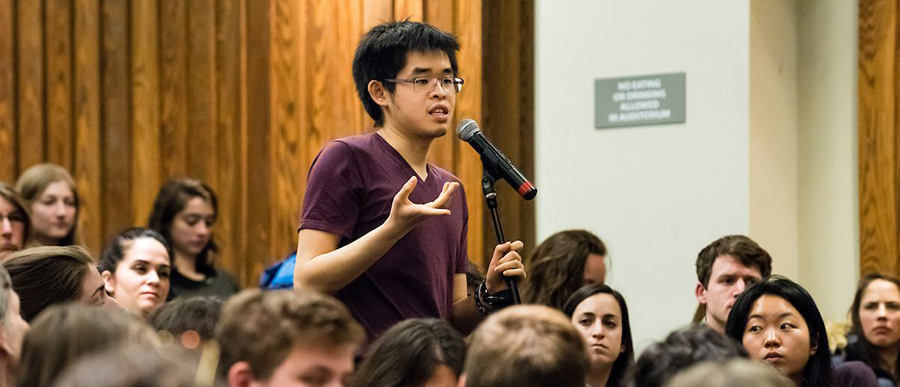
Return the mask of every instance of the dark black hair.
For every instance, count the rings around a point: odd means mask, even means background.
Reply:
[[[619,387],[624,385],[625,377],[627,372],[634,363],[634,349],[627,306],[624,297],[618,292],[604,284],[591,284],[582,287],[573,293],[565,303],[563,307],[563,311],[567,316],[572,317],[578,305],[591,296],[598,294],[608,294],[615,298],[619,305],[622,315],[622,319],[621,323],[622,329],[621,345],[624,347],[625,351],[619,355],[613,364],[611,372],[607,383],[607,387]]]
[[[124,258],[126,242],[144,238],[148,238],[153,239],[161,243],[165,248],[169,257],[170,263],[174,258],[174,254],[172,248],[161,234],[154,230],[141,227],[131,227],[121,232],[110,241],[102,254],[97,266],[101,273],[107,271],[114,273],[119,262]]]
[[[831,358],[825,324],[821,315],[812,297],[803,287],[787,278],[781,276],[773,275],[752,286],[739,295],[729,315],[724,334],[741,343],[749,317],[755,302],[764,295],[772,295],[782,298],[791,304],[800,314],[808,326],[810,345],[816,347],[815,353],[810,357],[804,370],[803,385],[810,387],[830,387],[836,385]]]
[[[724,363],[731,359],[747,357],[747,352],[740,344],[704,325],[700,325],[670,333],[664,341],[656,343],[646,348],[637,361],[630,376],[628,385],[634,387],[661,387],[676,374],[697,363],[704,362],[713,362]]]
[[[216,194],[208,185],[196,179],[184,178],[178,178],[171,180],[161,187],[154,202],[152,211],[148,221],[148,227],[158,232],[168,241],[172,241],[171,228],[176,215],[185,209],[188,201],[196,197],[203,198],[212,208],[215,216],[218,217],[218,203]],[[212,255],[218,251],[218,247],[211,234],[206,247],[196,258],[196,271],[206,274],[214,273]],[[169,255],[173,263],[175,259],[174,255]]]
[[[451,369],[457,377],[461,374],[465,359],[466,345],[461,335],[444,320],[428,318],[430,319],[410,319],[396,325],[384,333],[370,348],[356,372],[350,385],[354,387],[418,387],[428,380],[439,366],[445,365]]]
[[[380,106],[376,104],[369,94],[368,87],[370,81],[394,78],[406,64],[407,54],[411,52],[427,52],[438,51],[447,53],[454,75],[458,75],[458,67],[456,53],[460,48],[458,40],[452,35],[427,24],[405,20],[398,22],[385,23],[374,27],[364,35],[357,47],[352,66],[353,76],[359,97],[366,111],[375,121],[376,126],[383,126],[383,112]],[[387,82],[382,83],[387,92],[393,92],[394,84]]]
[[[197,332],[201,338],[206,341],[214,339],[215,329],[221,315],[223,301],[216,297],[206,296],[193,296],[195,297],[180,298],[167,302],[152,312],[147,319],[148,324],[157,331],[167,331],[176,337],[189,330]]]

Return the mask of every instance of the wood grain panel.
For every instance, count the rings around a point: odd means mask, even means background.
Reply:
[[[187,2],[188,22],[188,50],[187,105],[189,134],[186,144],[186,174],[202,180],[213,186],[217,185],[216,130],[216,75],[215,66],[216,44],[215,4],[214,0],[194,0]]]
[[[46,159],[44,87],[44,68],[43,1],[19,1],[16,8],[17,20],[16,25],[17,47],[16,52],[17,66],[17,108],[18,128],[23,135],[18,136],[19,169],[23,170]]]
[[[133,142],[132,147],[133,159],[131,180],[133,219],[140,224],[146,224],[154,200],[161,183],[160,171],[159,120],[159,67],[158,12],[155,0],[135,0],[130,3],[131,7],[131,82],[132,114],[131,125]]]
[[[79,214],[79,221],[86,246],[97,255],[101,252],[103,240],[103,222],[102,177],[100,136],[100,9],[99,0],[75,0],[75,80],[74,84],[76,121],[75,152],[76,157],[74,174],[79,190],[81,202]]]
[[[363,6],[363,20],[362,29],[363,33],[369,30],[376,25],[392,20],[393,16],[393,2],[390,0],[364,0],[362,4]]]
[[[430,156],[430,162],[445,169],[452,171],[454,167],[454,156],[458,153],[459,140],[456,134],[455,127],[451,127],[451,130],[445,135],[437,139],[433,142]],[[428,0],[423,3],[425,17],[424,21],[442,30],[452,33],[454,32],[453,19],[453,0]],[[460,121],[458,118],[454,121]],[[468,93],[467,89],[464,93]],[[456,117],[460,117],[456,113]]]
[[[186,2],[179,0],[160,0],[160,21],[161,87],[161,114],[160,118],[161,138],[161,153],[166,156],[162,159],[163,177],[168,178],[187,175],[188,120],[187,115],[188,104],[187,95],[187,29]]]
[[[104,0],[102,4],[101,31],[102,90],[101,101],[102,109],[101,120],[102,134],[101,143],[103,164],[102,169],[103,183],[101,189],[104,203],[109,203],[110,207],[104,207],[103,216],[103,240],[107,241],[118,232],[132,225],[143,223],[144,219],[133,219],[131,186],[132,178],[132,139],[130,127],[130,107],[129,28],[129,0]]]
[[[896,116],[896,79],[897,64],[896,60],[897,10],[896,2],[890,1],[860,0],[860,5],[858,86],[859,90],[858,125],[860,204],[860,218],[861,270],[862,274],[877,271],[897,272],[898,210],[897,206],[898,194]]]
[[[72,170],[74,160],[73,153],[73,116],[72,71],[73,67],[72,38],[72,2],[68,0],[47,0],[46,4],[44,29],[46,40],[46,87],[47,109],[46,113],[47,131],[47,156],[49,161]]]
[[[404,20],[408,19],[412,21],[417,21],[421,22],[424,21],[424,5],[423,0],[394,0],[394,16],[395,20]]]
[[[272,87],[270,75],[271,61],[271,22],[270,15],[274,6],[270,0],[256,0],[253,7],[247,7],[246,48],[246,100],[247,106],[246,113],[247,129],[251,132],[245,142],[247,155],[246,169],[253,172],[247,174],[247,185],[249,192],[245,195],[247,212],[246,227],[247,242],[244,256],[251,257],[256,266],[267,265],[293,247],[295,237],[289,240],[288,246],[280,246],[273,242],[270,221],[272,189],[270,182],[271,156],[271,91]],[[256,275],[250,275],[255,282]]]
[[[0,0],[0,180],[10,184],[14,183],[17,170],[18,148],[16,128],[16,102],[17,96],[16,91],[15,36],[16,10],[14,6],[14,0]]]

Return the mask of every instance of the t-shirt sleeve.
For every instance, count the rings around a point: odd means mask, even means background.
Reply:
[[[468,265],[469,263],[468,258],[467,245],[468,223],[469,218],[468,214],[468,210],[465,193],[460,183],[460,190],[455,194],[460,196],[462,201],[463,215],[463,226],[460,241],[460,245],[458,249],[458,255],[456,259],[456,266],[455,273],[459,274],[468,272]]]
[[[300,229],[312,229],[332,233],[350,239],[359,214],[360,199],[363,187],[359,169],[352,149],[345,143],[338,141],[331,141],[317,156],[310,168],[300,222]]]

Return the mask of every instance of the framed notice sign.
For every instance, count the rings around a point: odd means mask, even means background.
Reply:
[[[685,122],[685,73],[664,74],[600,79],[595,80],[595,127],[599,129],[629,126],[648,125]]]

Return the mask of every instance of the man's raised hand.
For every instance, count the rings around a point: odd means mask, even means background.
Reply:
[[[449,182],[445,183],[439,196],[433,201],[423,204],[412,203],[409,198],[417,183],[417,179],[414,175],[404,184],[395,196],[393,200],[390,214],[385,224],[389,226],[393,230],[402,234],[407,233],[420,223],[430,217],[437,216],[449,215],[450,211],[447,207],[455,191],[459,185],[457,182]]]

